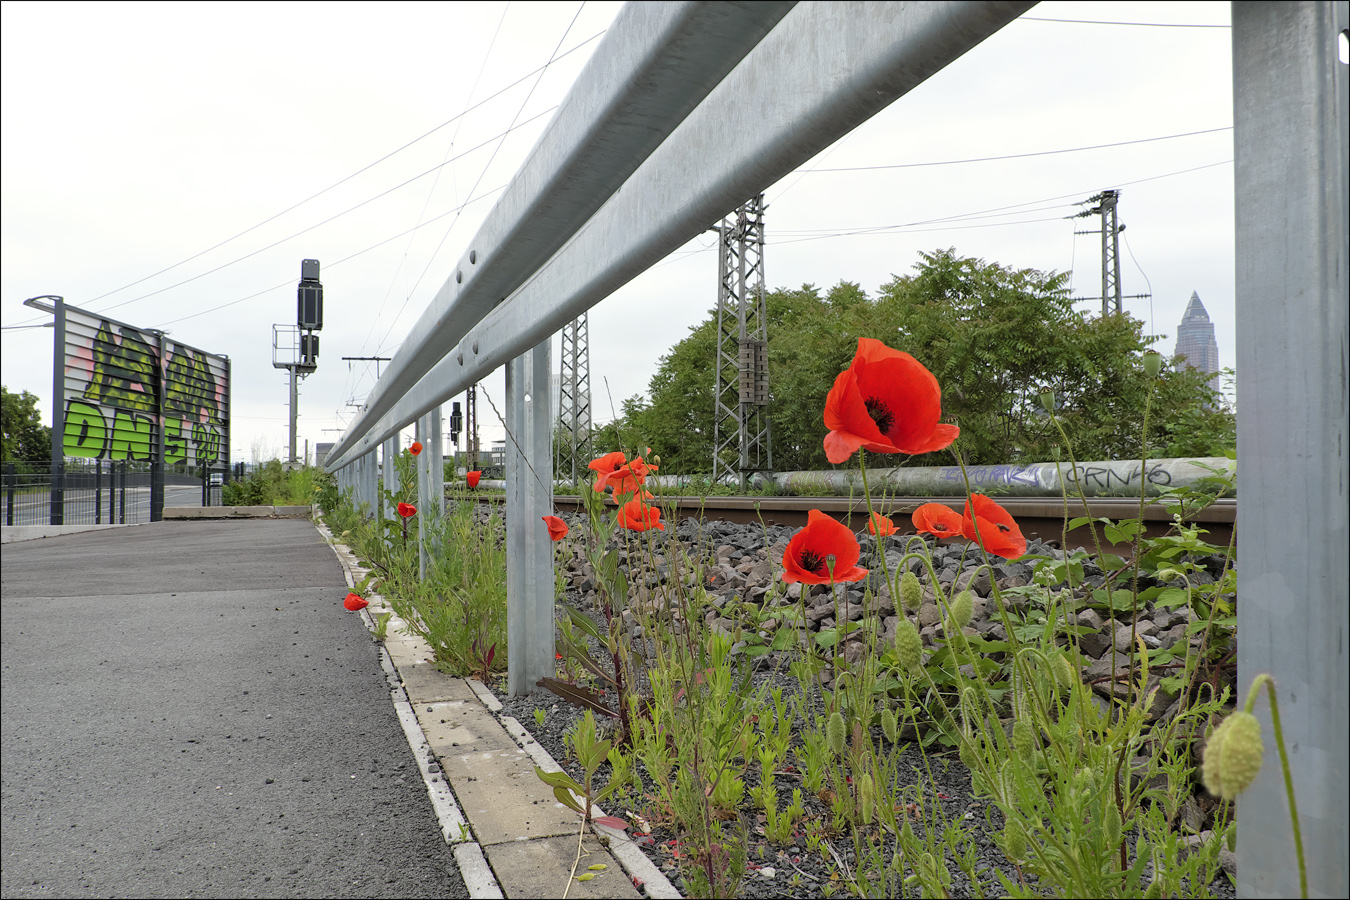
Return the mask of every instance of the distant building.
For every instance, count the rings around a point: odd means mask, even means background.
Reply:
[[[1203,304],[1198,296],[1198,292],[1193,292],[1178,329],[1175,355],[1185,358],[1178,366],[1183,365],[1210,374],[1209,386],[1216,391],[1221,391],[1218,349],[1213,325]]]

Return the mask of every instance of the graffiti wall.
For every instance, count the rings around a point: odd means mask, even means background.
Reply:
[[[164,462],[214,465],[226,461],[229,417],[228,359],[185,346],[155,332],[141,329],[65,305],[64,400],[63,449],[67,457],[155,461],[161,424],[164,432]]]

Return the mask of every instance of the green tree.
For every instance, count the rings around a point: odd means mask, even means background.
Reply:
[[[1148,386],[1139,355],[1150,344],[1139,321],[1126,316],[1092,317],[1074,311],[1065,274],[1007,267],[957,255],[953,249],[924,253],[911,274],[894,277],[870,299],[858,284],[843,280],[824,295],[809,283],[796,290],[780,289],[766,296],[774,465],[780,471],[828,468],[823,448],[825,399],[837,375],[849,365],[860,337],[872,337],[914,356],[932,371],[943,388],[944,415],[963,429],[957,448],[969,464],[1045,461],[1060,439],[1038,397],[1051,389],[1079,459],[1131,458],[1140,452],[1139,438]],[[706,473],[711,469],[716,322],[714,310],[660,361],[645,398],[630,398],[613,430],[629,443],[648,443],[662,456],[663,472]],[[1232,446],[1233,414],[1219,406],[1197,373],[1166,368],[1155,385],[1149,437],[1149,455],[1218,455]],[[944,465],[952,461],[946,451],[910,460],[891,458],[885,464]]]
[[[0,418],[3,422],[3,439],[0,443],[0,461],[14,460],[40,462],[49,462],[51,458],[51,446],[50,427],[43,425],[37,406],[38,398],[29,392],[11,393],[5,386],[0,386]]]

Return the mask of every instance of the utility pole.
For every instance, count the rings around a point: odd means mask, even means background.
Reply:
[[[323,289],[319,279],[319,260],[303,259],[302,274],[297,293],[297,321],[295,326],[273,324],[273,367],[289,370],[289,448],[288,465],[293,466],[298,462],[297,423],[298,415],[298,382],[316,370],[319,351],[319,339],[317,332],[323,327]]]
[[[562,329],[561,340],[558,410],[559,410],[558,432],[555,444],[555,477],[578,483],[586,474],[590,453],[592,419],[589,369],[588,313],[584,313]]]
[[[1101,299],[1103,317],[1109,315],[1114,307],[1114,313],[1118,315],[1123,312],[1119,255],[1119,234],[1125,230],[1125,226],[1118,223],[1118,207],[1120,190],[1105,190],[1079,205],[1097,204],[1076,214],[1071,218],[1083,218],[1094,215],[1100,215],[1101,229],[1074,232],[1077,234],[1101,234],[1101,294],[1099,298],[1073,298],[1077,300]],[[1150,294],[1131,295],[1130,299],[1146,299]]]
[[[718,340],[715,391],[713,481],[737,473],[742,491],[746,488],[749,473],[772,470],[771,435],[768,413],[767,334],[765,304],[763,194],[759,194],[737,209],[734,215],[713,228],[719,235]]]
[[[476,392],[477,384],[471,386],[466,390],[465,399],[466,437],[466,450],[465,465],[467,470],[478,470],[479,451],[478,424],[476,406]]]

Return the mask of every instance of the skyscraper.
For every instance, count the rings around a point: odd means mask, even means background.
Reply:
[[[1208,385],[1215,391],[1221,391],[1218,350],[1213,324],[1197,293],[1193,292],[1178,329],[1175,355],[1186,357],[1181,364],[1212,375]]]

